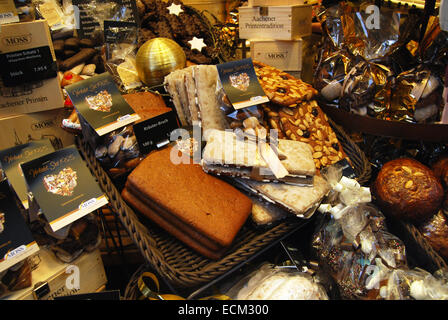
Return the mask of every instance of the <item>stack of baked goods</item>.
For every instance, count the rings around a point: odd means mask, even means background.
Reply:
[[[213,65],[201,64],[174,71],[165,77],[164,85],[171,99],[182,127],[195,125],[201,129],[206,143],[196,163],[189,147],[183,148],[192,141],[178,141],[170,146],[147,155],[128,177],[122,195],[127,203],[160,227],[197,252],[210,259],[220,259],[229,249],[248,217],[259,226],[268,226],[288,217],[292,219],[311,217],[330,190],[330,185],[321,175],[320,170],[346,157],[341,145],[322,111],[312,98],[316,92],[311,86],[279,71],[271,76],[275,81],[268,81],[268,72],[275,72],[269,66],[255,64],[261,84],[266,92],[271,86],[285,87],[288,104],[279,105],[278,93],[282,90],[276,89],[270,103],[245,109],[240,114],[239,125],[233,126],[228,109],[233,108],[222,94],[217,67]],[[267,131],[280,128],[281,137],[275,142]],[[280,125],[267,125],[265,118]],[[305,124],[302,135],[297,132]],[[196,140],[196,147],[202,145]]]
[[[122,192],[123,198],[138,211],[175,237],[204,256],[215,260],[221,258],[232,243],[236,235],[243,225],[250,214],[252,205],[251,200],[231,185],[211,175],[206,174],[198,164],[175,164],[172,160],[172,154],[176,155],[181,151],[175,146],[150,153],[129,176]]]
[[[401,158],[390,161],[384,164],[375,181],[372,190],[374,193],[377,203],[384,213],[395,218],[415,225],[420,231],[423,236],[430,244],[443,258],[448,259],[448,231],[447,204],[448,192],[447,187],[448,157],[443,156],[429,167],[416,160],[409,158]]]
[[[215,129],[220,130],[241,128],[243,131],[265,129],[268,135],[271,129],[277,130],[278,138],[303,142],[308,144],[312,147],[314,160],[317,170],[345,159],[349,160],[335,133],[328,122],[328,118],[313,98],[317,92],[312,86],[276,68],[254,61],[254,66],[258,79],[270,102],[265,104],[244,109],[236,112],[221,89],[216,65],[197,65],[174,71],[165,77],[164,85],[171,97],[182,125],[187,126],[192,125],[195,121],[200,122],[207,140],[207,130]],[[258,122],[254,124],[254,116]]]
[[[328,119],[313,98],[317,92],[312,86],[276,68],[254,61],[254,66],[257,77],[270,102],[247,108],[235,110],[222,89],[216,65],[197,65],[174,71],[165,77],[164,85],[171,98],[182,125],[187,126],[197,124],[201,126],[206,143],[203,154],[201,164],[205,172],[222,177],[242,190],[252,198],[254,203],[252,217],[258,225],[269,225],[288,216],[310,217],[320,202],[329,191],[329,186],[320,175],[320,170],[347,157],[335,133],[329,124]],[[253,147],[260,141],[271,139],[272,130],[278,130],[278,148],[268,143],[263,144],[265,149],[259,149],[254,152]],[[242,133],[253,138],[245,141],[241,140]],[[277,165],[277,173],[271,169]],[[273,156],[270,152],[279,153]]]
[[[228,126],[219,108],[217,99],[215,93],[219,76],[215,65],[194,65],[186,68],[174,71],[165,77],[164,84],[166,91],[170,94],[182,126],[190,126],[194,123],[201,123],[202,128],[205,132],[210,129],[225,130]]]

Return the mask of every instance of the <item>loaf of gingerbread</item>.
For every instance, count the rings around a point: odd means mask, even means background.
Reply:
[[[175,147],[169,147],[150,154],[136,167],[128,177],[122,195],[125,201],[143,215],[158,225],[173,236],[201,254],[211,259],[217,260],[224,254],[251,213],[252,207],[252,201],[234,187],[213,176],[206,174],[198,164],[177,164],[171,159],[177,157],[180,151]]]

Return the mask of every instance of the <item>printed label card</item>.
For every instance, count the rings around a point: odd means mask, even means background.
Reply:
[[[78,113],[83,117],[96,132],[100,136],[104,135],[112,131],[136,121],[140,119],[139,115],[132,109],[122,96],[112,77],[108,72],[104,73],[82,81],[73,84],[65,88]]]
[[[54,149],[49,139],[43,139],[38,141],[32,141],[28,143],[16,146],[6,149],[0,151],[0,164],[8,180],[22,203],[26,210],[28,207],[27,186],[21,169],[20,164],[50,153],[54,152]]]
[[[108,203],[107,197],[102,191],[81,157],[76,147],[71,146],[33,160],[26,163],[21,164],[22,170],[29,189],[33,194],[35,200],[42,211],[53,231],[57,231],[80,218]]]
[[[217,65],[218,73],[224,91],[235,109],[240,109],[264,103],[269,102],[269,98],[267,97],[260,84],[253,65],[252,59],[248,58],[248,59],[233,61]]]
[[[0,272],[4,271],[35,253],[39,250],[39,248],[19,209],[13,200],[16,196],[10,187],[7,180],[0,181]]]

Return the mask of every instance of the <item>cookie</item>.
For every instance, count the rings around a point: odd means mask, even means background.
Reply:
[[[317,90],[310,85],[296,78],[291,75],[276,68],[257,61],[253,61],[254,66],[259,82],[269,99],[273,102],[282,106],[290,107],[294,107],[299,103],[303,101],[309,101],[317,94]]]
[[[266,106],[264,111],[268,118],[268,123],[272,129],[277,129],[283,134],[289,139],[307,143],[313,148],[313,157],[317,169],[333,164],[347,157],[335,133],[328,122],[328,118],[318,105],[316,101],[303,102],[294,108],[288,107],[277,107],[272,104]]]

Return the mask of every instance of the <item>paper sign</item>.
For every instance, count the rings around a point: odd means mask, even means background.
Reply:
[[[39,248],[32,235],[15,201],[16,196],[10,188],[7,180],[3,180],[0,184],[0,272],[1,272],[11,267],[17,263],[25,259],[39,250]]]
[[[100,136],[101,136],[140,119],[139,115],[132,109],[122,96],[112,77],[108,72],[104,73],[82,81],[73,84],[65,88],[71,100],[77,111],[89,124],[96,132]]]
[[[20,163],[24,163],[44,155],[54,152],[54,149],[49,139],[44,139],[42,140],[34,141],[24,144],[6,149],[0,151],[0,162],[6,176],[20,200],[26,209],[28,208],[28,204],[27,187],[21,170]]]
[[[263,103],[269,102],[269,99],[264,92],[260,84],[256,75],[252,60],[250,58],[217,65],[219,77],[224,91],[235,109],[240,109]]]
[[[53,231],[57,231],[62,228],[108,203],[107,199],[81,157],[76,147],[71,146],[22,164],[21,165],[22,170],[29,189],[33,193],[35,200],[49,223]]]

